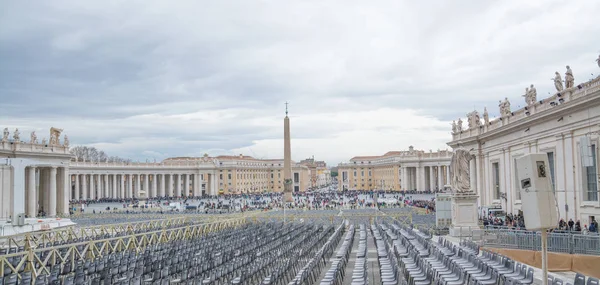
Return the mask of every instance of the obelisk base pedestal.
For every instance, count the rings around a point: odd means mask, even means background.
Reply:
[[[284,202],[294,202],[293,195],[292,197],[292,192],[284,192]]]
[[[473,193],[453,193],[452,198],[452,224],[450,228],[450,235],[454,237],[469,237],[473,235],[473,230],[479,230],[477,208],[477,200],[478,196]]]

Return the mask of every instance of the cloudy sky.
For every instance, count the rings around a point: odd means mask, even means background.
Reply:
[[[508,96],[514,108],[525,103],[521,95],[528,84],[535,83],[539,98],[554,90],[552,80],[555,70],[563,74],[567,63],[572,67],[577,83],[600,73],[595,61],[600,51],[600,1],[397,1],[281,1],[277,0],[179,1],[68,1],[1,1],[0,11],[0,127],[19,128],[25,138],[34,129],[41,140],[51,126],[63,128],[74,145],[89,145],[105,150],[108,154],[142,160],[181,156],[243,154],[263,158],[282,158],[284,102],[290,101],[293,159],[298,160],[311,156],[335,164],[357,155],[378,155],[390,150],[405,150],[411,145],[424,150],[445,148],[450,138],[450,122],[474,109],[481,111],[486,105],[492,117],[498,114],[498,100]]]

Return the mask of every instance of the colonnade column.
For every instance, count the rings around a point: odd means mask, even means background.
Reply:
[[[133,175],[131,174],[130,173],[127,177],[128,182],[127,189],[127,198],[131,198],[135,197],[133,195]]]
[[[174,183],[173,178],[173,174],[168,174],[167,177],[169,177],[169,185],[167,196],[171,197],[175,196],[175,192],[174,194],[173,190]]]
[[[75,182],[74,198],[75,200],[79,200],[80,193],[80,187],[79,182],[80,184],[79,174],[76,174],[75,177]]]
[[[96,194],[95,190],[96,186],[95,178],[95,174],[90,174],[90,192],[89,199],[91,200],[95,200],[96,198]]]
[[[443,177],[443,166],[437,166],[438,185],[438,190],[442,190],[444,188]]]
[[[109,180],[109,174],[104,174],[104,197],[107,198],[114,198],[112,194],[111,195]]]
[[[149,176],[148,174],[144,174],[144,182],[143,187],[146,193],[146,197],[149,198],[151,193],[150,194],[149,183]]]
[[[189,196],[190,188],[189,189],[190,181],[190,174],[185,174],[184,185],[184,194],[185,196]]]
[[[178,197],[182,196],[181,195],[181,175],[179,174],[177,174],[175,178],[176,187],[175,191],[176,190],[175,196]]]
[[[407,169],[406,167],[402,167],[401,170],[401,189],[404,190],[408,190],[407,187],[408,180],[407,175]]]
[[[27,207],[26,214],[29,218],[33,218],[37,216],[37,205],[36,172],[36,167],[31,165],[28,169],[28,179]]]
[[[117,191],[117,174],[113,174],[112,177],[112,198],[114,199],[118,198]]]
[[[126,198],[125,180],[125,178],[124,174],[120,174],[119,177],[119,181],[120,186],[119,197],[122,198]]]
[[[476,162],[476,158],[477,157],[473,156],[469,163],[470,183],[470,191],[471,189],[474,193],[478,193],[477,188],[477,175]]]
[[[446,184],[451,184],[450,168],[449,166],[446,166]]]
[[[165,174],[160,174],[160,192],[159,196],[163,197],[166,196],[165,193],[165,188],[166,184],[165,181],[166,177]]]
[[[81,198],[82,200],[86,200],[88,199],[87,190],[87,176],[86,174],[82,174],[82,194]]]
[[[51,168],[50,166],[49,182],[50,184],[48,196],[49,199],[48,204],[48,210],[47,215],[50,217],[55,217],[56,215],[57,189],[57,168],[56,166],[52,166]]]

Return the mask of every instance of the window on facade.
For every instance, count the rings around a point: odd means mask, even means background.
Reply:
[[[354,176],[356,177],[357,176],[357,172],[355,170],[354,172]]]
[[[368,176],[371,176],[371,171],[369,169]]]
[[[493,177],[492,184],[494,191],[494,199],[500,199],[500,185],[499,164],[497,161],[496,163],[492,163],[492,173]]]
[[[228,175],[228,179],[232,179],[232,175],[230,172]]]
[[[281,178],[281,173],[278,173],[278,178]]]
[[[299,182],[299,173],[294,173],[294,182],[297,183]]]
[[[271,179],[273,179],[274,178],[274,174],[272,172],[271,174]]]
[[[554,156],[554,152],[548,152],[547,154],[549,165],[548,165],[550,173],[550,175],[552,186],[552,191],[554,192],[556,191],[555,180],[555,167]]]
[[[220,174],[219,176],[220,178],[218,179],[222,180],[223,178],[223,174]]]
[[[598,181],[597,164],[596,145],[592,143],[591,148],[591,154],[593,162],[592,166],[585,167],[586,171],[585,170],[587,182],[586,192],[584,196],[587,201],[598,201]]]
[[[361,176],[364,176],[364,170],[361,170]]]

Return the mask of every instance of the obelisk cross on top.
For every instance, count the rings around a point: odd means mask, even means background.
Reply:
[[[288,104],[289,104],[286,100],[285,104],[286,108],[285,106],[285,113],[287,117],[288,114]]]

